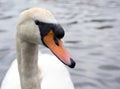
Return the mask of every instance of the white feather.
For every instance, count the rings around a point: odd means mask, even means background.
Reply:
[[[39,68],[42,74],[38,77],[42,78],[41,85],[41,89],[74,89],[74,87],[70,78],[69,72],[68,71],[64,65],[65,64],[63,64],[54,56],[46,54],[40,54],[39,52],[39,60],[38,62]],[[15,60],[11,65],[11,66],[8,71],[2,83],[1,89],[21,89],[20,84],[20,80],[18,71],[18,67],[16,59]]]

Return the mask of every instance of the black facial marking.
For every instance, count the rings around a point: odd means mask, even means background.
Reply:
[[[64,30],[63,29],[60,24],[53,24],[53,30],[55,34],[56,37],[59,38],[63,38],[65,34]]]
[[[35,20],[35,24],[38,25],[41,23],[37,20]]]
[[[63,38],[65,33],[63,29],[59,24],[49,23],[41,22],[37,20],[35,20],[35,24],[38,25],[40,31],[41,39],[43,42],[43,38],[46,34],[47,36],[47,33],[49,33],[51,29],[53,30],[54,34],[55,34],[53,40],[54,38],[55,44],[59,46],[59,41],[58,43],[57,37],[59,39]],[[43,44],[45,44],[44,41]]]

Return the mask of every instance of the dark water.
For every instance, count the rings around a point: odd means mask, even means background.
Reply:
[[[66,35],[64,39],[65,45],[70,52],[73,56],[74,59],[76,60],[77,64],[75,69],[69,69],[71,74],[72,79],[74,83],[76,89],[120,89],[120,0],[0,0],[0,84],[2,80],[4,76],[4,75],[9,67],[10,63],[14,60],[16,56],[15,47],[15,40],[16,24],[18,16],[21,11],[31,7],[37,6],[42,7],[48,9],[53,12],[56,18],[64,28],[66,32]],[[49,51],[42,47],[41,48],[43,52],[47,52]]]

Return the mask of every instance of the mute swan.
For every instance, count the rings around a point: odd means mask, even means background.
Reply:
[[[66,50],[63,45],[61,39],[62,39],[64,35],[64,31],[62,27],[58,24],[56,20],[50,11],[40,8],[33,8],[26,10],[21,13],[19,19],[17,26],[16,42],[17,54],[17,59],[12,63],[10,68],[6,74],[1,86],[1,89],[74,89],[73,83],[72,82],[68,71],[64,65],[64,64],[67,65],[72,68],[75,66],[75,63],[70,56],[70,55]],[[38,53],[38,45],[40,44],[44,45],[52,51],[55,56],[50,56],[52,55]]]

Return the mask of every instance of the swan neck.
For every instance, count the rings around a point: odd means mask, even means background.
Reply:
[[[18,65],[18,69],[20,77],[21,89],[41,89],[40,86],[39,72],[38,69],[38,45],[25,42],[23,42],[19,39],[17,39],[17,55]]]

